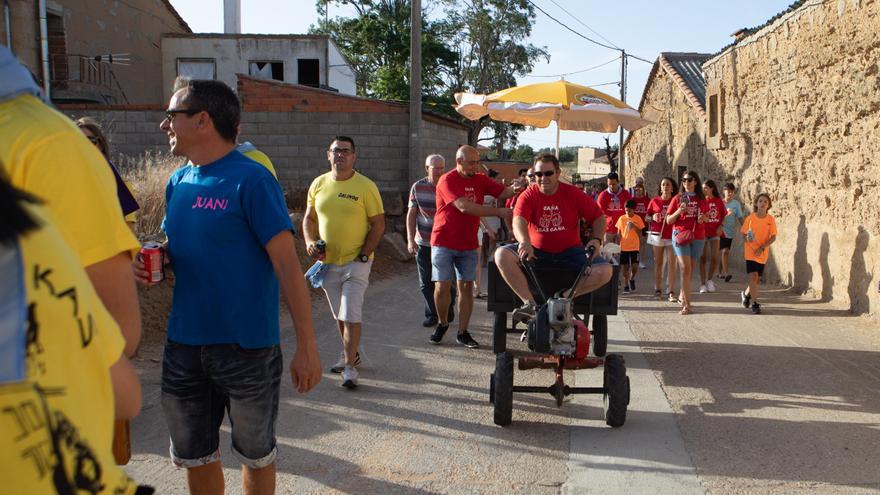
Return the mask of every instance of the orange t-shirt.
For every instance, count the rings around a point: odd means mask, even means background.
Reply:
[[[616,227],[621,236],[620,247],[622,251],[639,251],[640,247],[640,232],[645,226],[643,220],[636,213],[631,216],[624,214],[616,221]],[[630,228],[627,224],[631,221],[635,228]]]
[[[757,263],[766,264],[769,257],[770,249],[768,245],[760,254],[756,254],[757,248],[767,243],[771,237],[777,235],[777,229],[774,217],[768,214],[763,218],[759,218],[754,212],[745,219],[741,229],[744,239],[744,253],[745,259],[757,262]],[[751,229],[753,236],[753,240],[749,241],[747,237],[747,232]]]

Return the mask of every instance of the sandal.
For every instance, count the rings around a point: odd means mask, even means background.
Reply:
[[[678,301],[678,299],[673,292],[669,292],[668,295],[668,301],[673,303],[677,303]]]
[[[682,315],[687,315],[691,314],[691,308],[688,306],[683,306],[679,313]]]

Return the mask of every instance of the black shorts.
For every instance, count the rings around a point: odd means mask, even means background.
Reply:
[[[721,237],[720,240],[720,250],[726,250],[724,249],[730,250],[731,248],[733,239],[731,238]]]
[[[761,276],[763,275],[765,264],[759,263],[755,261],[751,260],[746,260],[746,273],[757,273]]]
[[[620,256],[620,265],[637,264],[639,263],[639,251],[621,251]]]

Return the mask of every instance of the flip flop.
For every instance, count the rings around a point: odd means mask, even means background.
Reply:
[[[690,307],[688,306],[683,306],[679,313],[682,315],[687,315],[691,314],[692,311]]]

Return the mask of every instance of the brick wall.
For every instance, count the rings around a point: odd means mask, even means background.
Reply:
[[[781,230],[767,267],[770,282],[779,282],[823,300],[834,300],[857,314],[880,315],[880,218],[876,213],[880,207],[880,146],[877,139],[880,122],[880,5],[876,2],[856,2],[810,0],[702,65],[708,85],[721,84],[724,145],[717,149],[706,149],[705,119],[694,119],[678,102],[683,96],[668,89],[663,80],[646,89],[658,108],[668,108],[667,121],[634,133],[627,153],[631,158],[629,176],[647,169],[652,178],[652,163],[661,168],[683,161],[716,181],[730,179],[740,187],[742,203],[749,205],[758,192],[767,192],[774,198],[772,212]]]
[[[271,158],[277,170],[279,181],[293,199],[299,198],[315,177],[330,170],[325,151],[334,135],[346,135],[354,138],[358,152],[357,168],[374,181],[387,197],[391,213],[401,210],[399,195],[409,191],[408,164],[408,109],[406,105],[343,95],[328,91],[239,76],[238,90],[243,106],[240,138],[251,142]],[[87,114],[98,119],[106,127],[113,153],[136,157],[151,150],[167,151],[167,139],[158,126],[164,116],[160,105],[62,105],[61,110],[74,119]],[[423,117],[423,140],[421,163],[428,154],[440,153],[452,164],[456,148],[468,140],[465,127],[447,119],[426,113]]]

